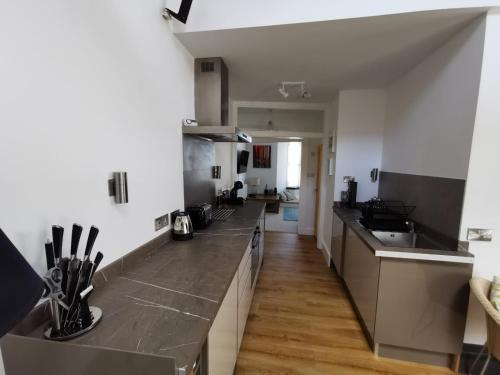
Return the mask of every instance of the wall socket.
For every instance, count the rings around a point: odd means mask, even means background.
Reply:
[[[169,225],[169,214],[166,214],[162,216],[155,219],[154,222],[155,227],[155,231],[157,231]]]
[[[494,231],[490,229],[468,228],[467,236],[467,240],[470,241],[484,241],[488,242],[492,241],[493,232]]]

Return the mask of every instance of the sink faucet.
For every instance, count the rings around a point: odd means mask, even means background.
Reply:
[[[406,223],[408,227],[410,232],[413,233],[415,232],[415,223],[412,221],[407,221]]]

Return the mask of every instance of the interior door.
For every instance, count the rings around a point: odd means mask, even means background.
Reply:
[[[315,200],[315,220],[314,231],[314,235],[316,238],[319,232],[320,212],[319,206],[320,208],[321,185],[321,173],[322,169],[323,145],[319,144],[317,148],[317,158],[316,177]]]

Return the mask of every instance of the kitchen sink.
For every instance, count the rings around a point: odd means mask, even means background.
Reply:
[[[432,249],[444,249],[446,248],[434,241],[427,236],[423,234],[415,232],[406,232],[384,231],[371,231],[371,234],[379,240],[384,246],[393,247],[415,248]]]

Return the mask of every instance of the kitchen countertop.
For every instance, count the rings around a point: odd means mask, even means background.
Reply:
[[[192,366],[201,350],[210,328],[251,239],[257,222],[265,207],[264,203],[254,202],[247,202],[242,206],[229,206],[236,211],[224,222],[215,222],[206,229],[195,233],[194,240],[178,242],[174,240],[161,243],[151,252],[126,267],[121,259],[121,272],[114,275],[106,274],[106,268],[95,275],[97,287],[90,300],[91,305],[99,306],[104,312],[103,319],[94,330],[76,339],[70,341],[71,343],[175,358],[177,367]]]
[[[456,263],[467,263],[472,264],[474,261],[474,256],[469,252],[461,250],[453,251],[415,248],[397,247],[384,246],[378,239],[371,234],[371,232],[358,222],[361,217],[361,213],[358,209],[344,208],[334,204],[333,210],[346,225],[353,230],[368,247],[374,252],[375,256],[389,258],[437,261]]]

